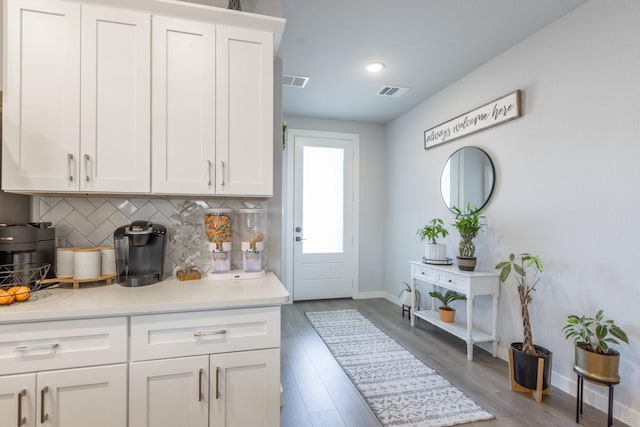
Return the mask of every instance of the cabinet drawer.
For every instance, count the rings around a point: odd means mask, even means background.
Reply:
[[[463,293],[465,293],[469,288],[469,281],[467,278],[445,273],[437,273],[437,276],[435,282],[437,285],[442,286],[448,289]]]
[[[229,310],[220,310],[135,316],[131,317],[131,360],[135,361],[195,355],[280,347],[280,306]]]
[[[419,267],[413,265],[412,270],[412,276],[420,280],[423,280],[431,283],[435,282],[436,278],[436,272],[432,270],[428,269],[423,269]]]
[[[127,320],[124,316],[114,318],[102,318],[11,324],[0,325],[0,375],[36,371],[127,362]]]

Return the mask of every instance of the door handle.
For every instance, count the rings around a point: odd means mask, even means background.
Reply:
[[[73,180],[73,176],[71,172],[72,163],[74,158],[73,154],[69,153],[67,155],[67,180],[70,182],[74,181]]]
[[[40,420],[41,424],[44,424],[46,420],[47,422],[48,416],[45,412],[45,396],[48,391],[48,386],[45,386],[41,391],[41,415]]]
[[[220,396],[219,389],[219,377],[220,367],[216,367],[215,391],[215,399],[218,400]]]
[[[26,389],[22,389],[17,395],[18,403],[17,425],[17,427],[21,427],[26,421],[26,419],[22,417],[22,400],[23,398],[26,394]]]
[[[88,182],[90,181],[89,172],[89,165],[90,157],[88,154],[84,154],[84,161],[85,177],[85,181]]]
[[[225,184],[225,165],[224,161],[221,161],[221,186],[224,186]]]
[[[203,370],[201,367],[199,370],[198,390],[198,401],[200,402],[203,400],[202,385]]]
[[[211,180],[212,174],[212,164],[211,160],[207,160],[208,172],[208,186],[211,186],[212,178]]]

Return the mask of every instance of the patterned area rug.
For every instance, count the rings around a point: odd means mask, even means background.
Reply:
[[[337,310],[339,311],[307,312],[306,316],[338,362],[368,403],[380,421],[384,426],[421,427],[432,427],[449,426],[494,418],[447,381],[380,330],[356,310]]]

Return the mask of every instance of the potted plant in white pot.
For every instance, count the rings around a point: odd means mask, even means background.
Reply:
[[[449,290],[443,294],[438,291],[430,291],[429,294],[432,298],[439,299],[442,305],[438,308],[439,312],[439,316],[440,320],[444,322],[451,323],[455,320],[456,309],[448,305],[454,301],[467,299],[465,295],[456,292],[451,290]]]
[[[459,254],[457,257],[457,261],[459,269],[465,271],[473,271],[476,265],[475,248],[473,241],[484,225],[480,223],[482,209],[472,208],[470,204],[467,204],[467,207],[463,210],[456,206],[451,207],[456,214],[455,221],[452,225],[459,231],[461,239],[459,245]]]
[[[497,264],[495,268],[500,270],[500,281],[505,283],[513,271],[515,277],[520,304],[524,337],[523,342],[515,342],[510,345],[510,377],[512,381],[512,390],[519,391],[537,391],[537,400],[541,401],[541,393],[549,394],[551,379],[551,369],[552,353],[545,348],[534,344],[532,334],[528,307],[533,299],[533,294],[540,279],[539,275],[543,270],[543,260],[537,255],[526,253],[522,253],[518,255],[511,253],[508,259]],[[539,383],[539,374],[540,358],[543,362],[542,384]],[[524,390],[514,387],[514,382],[526,389]]]
[[[616,325],[614,320],[605,320],[603,310],[599,310],[594,317],[571,315],[567,316],[567,322],[562,330],[567,340],[573,340],[575,347],[575,363],[574,367],[576,371],[588,378],[606,382],[616,383],[620,381],[619,372],[619,365],[620,353],[610,347],[610,343],[618,345],[622,343],[629,344],[628,336],[620,327]]]
[[[448,235],[448,231],[444,226],[444,221],[439,218],[434,218],[422,228],[417,231],[417,235],[419,236],[421,241],[425,242],[425,257],[426,261],[446,261],[446,245],[442,243],[439,243],[435,240],[439,237],[444,238]]]
[[[400,291],[398,297],[403,305],[409,307],[413,308],[412,305],[412,298],[411,300],[412,292],[411,285],[403,281],[405,288]],[[421,295],[419,291],[416,286],[415,295],[416,307],[420,307],[420,303]]]

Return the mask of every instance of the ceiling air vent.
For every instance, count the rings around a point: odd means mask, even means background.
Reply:
[[[283,86],[286,86],[300,88],[304,88],[308,82],[309,81],[309,77],[300,76],[292,75],[288,75],[284,74],[283,77]]]
[[[377,95],[381,96],[390,97],[398,97],[404,94],[408,89],[409,88],[404,87],[390,86],[389,85],[382,87],[377,93]]]

